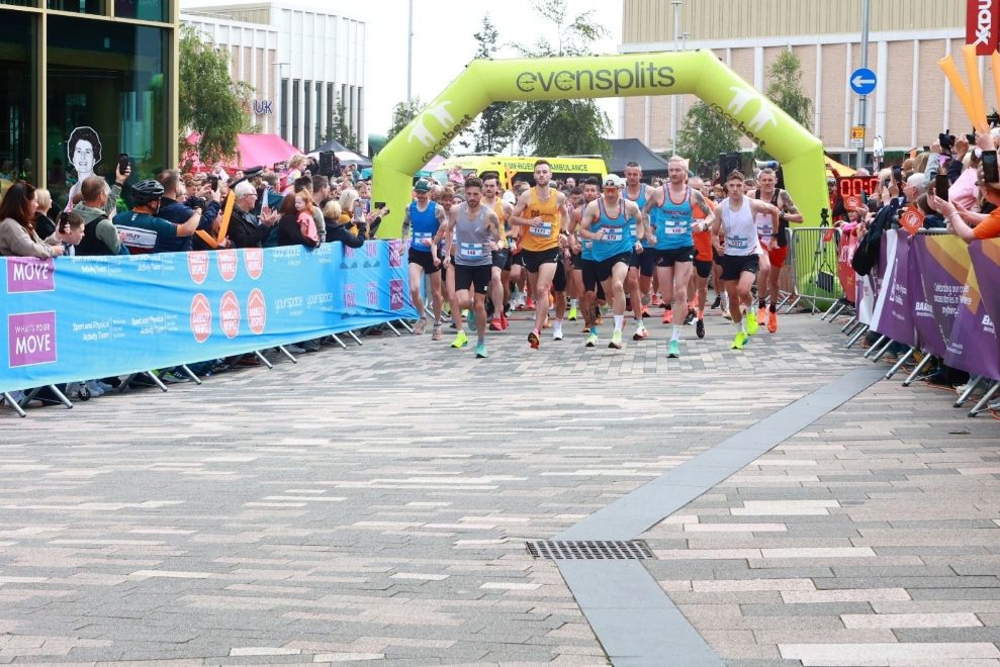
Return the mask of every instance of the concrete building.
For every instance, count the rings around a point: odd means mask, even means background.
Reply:
[[[334,112],[341,100],[344,105],[346,122],[357,134],[363,145],[365,139],[364,114],[366,26],[364,22],[338,13],[319,4],[312,6],[299,2],[263,1],[234,2],[230,0],[184,0],[180,21],[199,30],[232,52],[232,74],[234,79],[249,83],[257,91],[248,114],[262,132],[276,133],[303,151],[309,151],[320,145],[333,120]]]
[[[622,53],[708,48],[752,85],[765,92],[767,68],[783,49],[795,51],[802,63],[802,89],[814,100],[812,131],[824,142],[830,154],[846,157],[857,153],[850,143],[851,127],[857,123],[857,96],[849,89],[849,73],[861,65],[861,0],[624,0]],[[965,2],[932,0],[880,0],[871,3],[868,67],[878,75],[876,92],[868,96],[866,148],[870,153],[875,136],[883,137],[886,152],[901,151],[931,143],[946,127],[955,132],[971,132],[970,121],[936,62],[953,51],[960,71],[965,72],[958,49],[965,43]],[[656,151],[671,151],[684,113],[697,98],[689,95],[622,99],[619,124],[622,136],[641,138]],[[994,83],[983,58],[979,59],[988,111],[995,104]]]

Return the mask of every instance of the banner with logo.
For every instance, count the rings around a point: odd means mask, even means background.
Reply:
[[[921,239],[928,238],[924,235],[918,235],[912,238],[908,261],[907,288],[913,309],[913,324],[916,332],[917,346],[924,352],[941,358],[945,357],[947,345],[934,313],[933,303],[933,293],[926,293],[922,278],[924,274],[923,265],[927,263],[926,248]]]
[[[990,324],[995,326],[1000,320],[1000,239],[991,239],[970,243],[969,248],[971,260],[980,284],[986,286],[982,291],[981,296],[986,312],[990,319]]]
[[[923,287],[923,292],[938,330],[946,348],[950,346],[955,320],[962,295],[964,291],[970,265],[968,246],[963,240],[954,235],[929,235],[919,234],[913,238],[913,252],[919,254],[920,277]]]
[[[980,283],[974,266],[970,266],[966,284],[961,295],[954,326],[948,345],[945,364],[972,373],[1000,381],[1000,347],[992,320],[986,312],[981,294]]]
[[[901,229],[886,232],[884,236],[888,259],[888,267],[878,297],[872,329],[877,333],[889,336],[894,341],[912,346],[916,343],[912,315],[913,305],[909,295],[907,282],[909,271],[908,267],[909,245],[909,233]]]
[[[998,35],[1000,35],[1000,0],[967,0],[966,44],[975,46],[976,55],[983,56],[990,56],[998,48]]]
[[[129,256],[60,258],[45,260],[30,258],[0,258],[0,270],[5,277],[5,292],[0,304],[0,343],[7,356],[0,364],[0,390],[23,389],[43,385],[111,376],[215,359],[395,320],[418,317],[409,297],[407,269],[401,241],[367,242],[356,251],[334,242],[310,250],[302,246]]]

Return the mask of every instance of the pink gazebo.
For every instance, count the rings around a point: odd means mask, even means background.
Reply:
[[[284,162],[294,155],[302,152],[279,136],[274,134],[239,134],[237,144],[239,159],[222,165],[229,171],[257,166],[265,166],[269,167],[276,163]],[[194,171],[209,171],[211,167],[202,163],[195,152],[184,157],[186,161],[191,161]],[[200,140],[200,134],[193,133],[188,136],[189,143],[196,145]]]

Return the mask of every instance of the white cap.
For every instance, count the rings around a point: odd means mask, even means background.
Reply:
[[[603,186],[607,188],[614,187],[619,189],[624,186],[624,181],[620,177],[615,174],[610,174],[604,179]]]

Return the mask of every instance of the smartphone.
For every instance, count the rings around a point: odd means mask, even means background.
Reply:
[[[883,187],[888,188],[891,182],[891,179],[889,178],[885,178],[883,181]]]
[[[212,191],[218,191],[219,187],[219,177],[214,175],[209,177],[209,181]]]
[[[376,210],[380,210],[385,207],[386,203],[387,202],[381,201],[377,201],[373,203]]]
[[[128,153],[120,153],[118,157],[118,171],[123,175],[129,169],[130,163],[130,159]]]
[[[949,197],[950,180],[947,174],[937,174],[935,178],[935,192],[936,196],[943,200],[947,201]]]
[[[891,167],[892,171],[892,178],[894,182],[899,183],[902,181],[902,170],[900,165],[895,165]]]
[[[1000,182],[1000,167],[998,167],[997,150],[982,151],[982,164],[985,182],[996,183]]]

